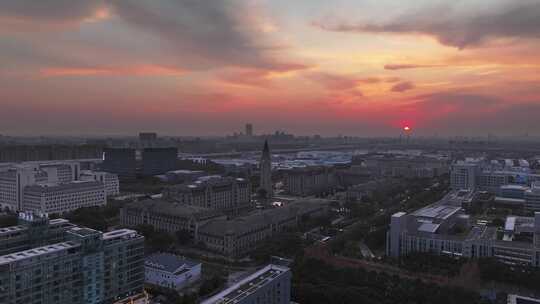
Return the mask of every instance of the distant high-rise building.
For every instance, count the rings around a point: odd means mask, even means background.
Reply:
[[[156,141],[157,139],[157,133],[153,132],[143,132],[139,133],[139,140],[142,141]]]
[[[136,178],[136,153],[135,149],[113,148],[108,148],[104,150],[103,171],[116,174],[118,175],[119,179],[124,180],[131,180]]]
[[[262,155],[260,163],[260,188],[261,192],[264,192],[266,198],[270,198],[273,197],[272,171],[271,156],[268,143],[266,140],[265,142]]]
[[[163,174],[176,168],[177,161],[178,157],[178,152],[177,148],[145,148],[142,153],[142,172],[144,176],[149,176]]]
[[[139,138],[140,146],[144,148],[152,147],[156,146],[156,145],[158,138],[157,133],[151,132],[142,132],[140,133],[139,134]]]
[[[252,137],[253,135],[253,125],[250,123],[248,123],[247,125],[246,123],[245,130],[246,128],[245,132],[246,136]]]

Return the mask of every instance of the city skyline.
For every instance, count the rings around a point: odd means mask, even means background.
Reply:
[[[256,134],[284,130],[296,134],[379,136],[398,136],[407,125],[417,135],[462,136],[496,134],[504,135],[529,134],[535,137],[540,125],[540,80],[537,74],[540,63],[540,5],[539,1],[484,0],[469,2],[429,1],[425,0],[403,3],[396,1],[312,1],[259,0],[206,2],[193,0],[121,1],[95,0],[45,1],[8,0],[0,3],[0,133],[6,135],[87,135],[134,134],[140,130],[150,130],[169,135],[223,135],[241,131],[246,122],[252,122]]]

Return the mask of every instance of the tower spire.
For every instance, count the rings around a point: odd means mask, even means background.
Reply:
[[[263,194],[264,198],[268,199],[273,197],[272,171],[271,156],[269,147],[267,139],[265,141],[260,162],[260,186],[259,191]]]

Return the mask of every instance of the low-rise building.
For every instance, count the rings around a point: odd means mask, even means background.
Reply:
[[[201,302],[201,304],[249,304],[254,303],[277,304],[289,304],[291,300],[291,281],[292,275],[290,269],[284,266],[271,264],[250,275],[244,279],[230,286],[212,297]]]
[[[165,201],[158,199],[149,199],[130,203],[123,207],[120,211],[120,221],[123,226],[134,227],[140,225],[151,225],[155,230],[164,231],[171,233],[175,233],[178,231],[188,231],[195,239],[201,225],[203,225],[209,221],[215,219],[226,219],[225,215],[221,211]]]
[[[522,264],[540,267],[540,213],[535,213],[535,217],[521,217],[511,216],[507,217],[503,233],[499,233],[496,227],[487,226],[485,222],[475,222],[461,207],[468,195],[462,195],[463,191],[456,191],[450,193],[440,201],[409,214],[402,212],[398,212],[391,217],[390,229],[387,235],[387,255],[394,257],[404,256],[414,252],[425,252],[470,258],[493,257],[508,263]]]
[[[87,207],[102,206],[106,204],[106,193],[103,183],[96,181],[76,181],[74,182],[59,184],[37,184],[25,187],[23,199],[22,210],[37,211],[44,213],[63,213],[75,210],[79,208]]]
[[[164,253],[158,253],[150,256],[145,259],[145,281],[146,283],[176,290],[180,290],[198,281],[201,277],[201,263],[192,261],[172,254]]]
[[[170,171],[165,173],[165,177],[167,182],[174,183],[181,183],[194,182],[199,178],[205,175],[205,171],[195,170],[173,170],[175,171]]]
[[[253,249],[263,241],[274,235],[291,228],[295,228],[304,216],[318,217],[326,214],[328,210],[329,201],[325,200],[303,200],[294,202],[282,207],[264,210],[230,220],[223,219],[219,220],[213,220],[200,227],[197,236],[197,240],[205,245],[207,249],[224,255],[230,258],[235,258],[244,255]]]
[[[204,180],[199,180],[196,182],[172,186],[164,189],[163,194],[164,199],[183,204],[218,210],[230,215],[235,215],[253,208],[251,200],[251,184],[248,179],[228,177],[217,177]]]
[[[308,167],[296,168],[284,171],[284,189],[288,194],[300,196],[309,196],[316,195],[331,191],[337,184],[335,168],[314,166],[315,167]]]

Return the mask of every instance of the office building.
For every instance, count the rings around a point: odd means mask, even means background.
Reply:
[[[524,195],[525,201],[525,210],[532,212],[540,212],[540,182],[533,182],[530,189],[526,190]]]
[[[266,304],[287,304],[291,303],[291,281],[292,275],[290,269],[285,266],[270,264],[227,288],[212,297],[201,302],[203,304],[251,304],[255,303]]]
[[[150,256],[145,259],[145,283],[176,290],[180,290],[200,280],[201,276],[201,263],[192,261],[188,259],[171,254],[165,253],[158,253]]]
[[[53,240],[47,244],[40,244],[36,247],[20,251],[16,251],[0,256],[0,303],[10,304],[29,303],[63,303],[68,304],[111,303],[120,298],[142,292],[144,281],[144,238],[135,231],[125,229],[104,233],[87,228],[74,227],[65,231],[63,241]],[[33,221],[29,221],[30,229]]]
[[[70,162],[48,163],[39,164],[39,169],[47,173],[49,182],[66,183],[79,180],[81,170],[80,169],[80,163],[72,161]]]
[[[217,176],[206,179],[200,179],[193,183],[189,183],[167,187],[163,191],[163,198],[172,201],[183,204],[218,210],[230,215],[235,215],[253,208],[251,200],[251,184],[248,179],[228,177],[221,177]]]
[[[117,196],[120,192],[120,185],[118,175],[106,172],[84,170],[81,175],[80,180],[85,181],[96,181],[101,182],[104,186],[107,197]]]
[[[480,169],[477,163],[458,162],[451,165],[450,181],[450,185],[452,189],[457,190],[465,189],[474,190],[476,187],[476,176]]]
[[[334,168],[318,166],[314,166],[310,167],[304,167],[291,169],[285,171],[284,186],[286,193],[298,196],[308,196],[317,195],[330,192],[336,185],[336,173]]]
[[[265,198],[272,198],[274,193],[273,190],[272,175],[272,171],[271,154],[269,148],[268,141],[265,141],[259,167],[260,167],[260,186],[259,191],[261,191]]]
[[[242,256],[253,250],[255,247],[265,240],[288,229],[297,227],[303,217],[316,217],[323,216],[327,213],[329,201],[312,199],[313,200],[306,200],[296,201],[285,206],[271,209],[264,210],[230,220],[222,219],[218,219],[212,220],[198,228],[197,240],[205,245],[208,250],[221,254],[229,258],[237,258]]]
[[[402,256],[415,252],[426,252],[460,257],[475,258],[494,257],[506,263],[528,265],[536,267],[540,267],[540,213],[536,212],[534,217],[507,216],[504,228],[499,234],[497,227],[487,226],[485,222],[476,221],[461,208],[463,204],[472,199],[472,191],[452,191],[440,201],[409,214],[402,212],[398,212],[391,217],[390,229],[387,235],[387,255],[394,257]]]
[[[31,185],[38,183],[48,182],[48,177],[46,172],[39,170],[36,167],[22,166],[17,166],[11,167],[5,171],[0,172],[0,205],[2,208],[6,208],[13,211],[22,210],[24,191],[25,187]]]
[[[112,173],[118,175],[119,180],[132,180],[136,178],[136,153],[135,149],[113,148],[105,148],[103,154],[104,154],[104,158],[102,166],[102,170],[106,172]]]
[[[520,164],[524,162],[507,160],[503,162],[495,160],[490,161],[482,160],[469,160],[465,161],[459,161],[451,166],[451,188],[455,190],[466,189],[472,189],[489,192],[496,195],[502,195],[501,190],[507,185],[513,184],[527,186],[536,181],[540,181],[540,175],[533,173],[529,168],[525,168],[520,166],[516,167],[514,163]]]
[[[37,195],[36,189],[40,187],[50,187],[49,190],[58,189],[81,189],[81,191],[86,191],[89,184],[84,183],[78,184],[82,181],[99,181],[105,186],[107,194],[118,193],[118,178],[112,175],[103,173],[97,173],[90,171],[84,171],[85,175],[81,177],[80,163],[73,161],[66,161],[64,162],[29,162],[18,164],[8,164],[0,168],[0,206],[15,211],[24,211],[25,192]],[[88,178],[93,175],[101,176],[104,178]],[[34,205],[39,202],[33,201]],[[37,196],[33,199],[40,199]],[[68,197],[62,198],[68,200]],[[82,192],[79,196],[84,195]]]
[[[432,178],[447,173],[449,169],[447,159],[439,155],[412,155],[390,154],[371,153],[367,155],[359,155],[353,156],[351,162],[352,166],[359,168],[366,172],[369,172],[372,177],[421,178]]]
[[[61,184],[36,184],[24,187],[22,210],[35,211],[46,213],[63,213],[86,207],[102,206],[106,204],[106,191],[103,183],[96,181],[78,181],[74,182]]]
[[[190,233],[193,238],[195,238],[201,225],[203,225],[209,221],[215,219],[226,219],[225,215],[216,210],[170,202],[157,199],[128,203],[120,211],[120,221],[121,225],[129,227],[135,227],[139,225],[151,225],[155,230],[168,232],[173,234],[179,231],[186,231]]]
[[[177,148],[145,148],[142,152],[142,172],[143,176],[152,176],[162,174],[175,169],[177,165],[178,153]]]

